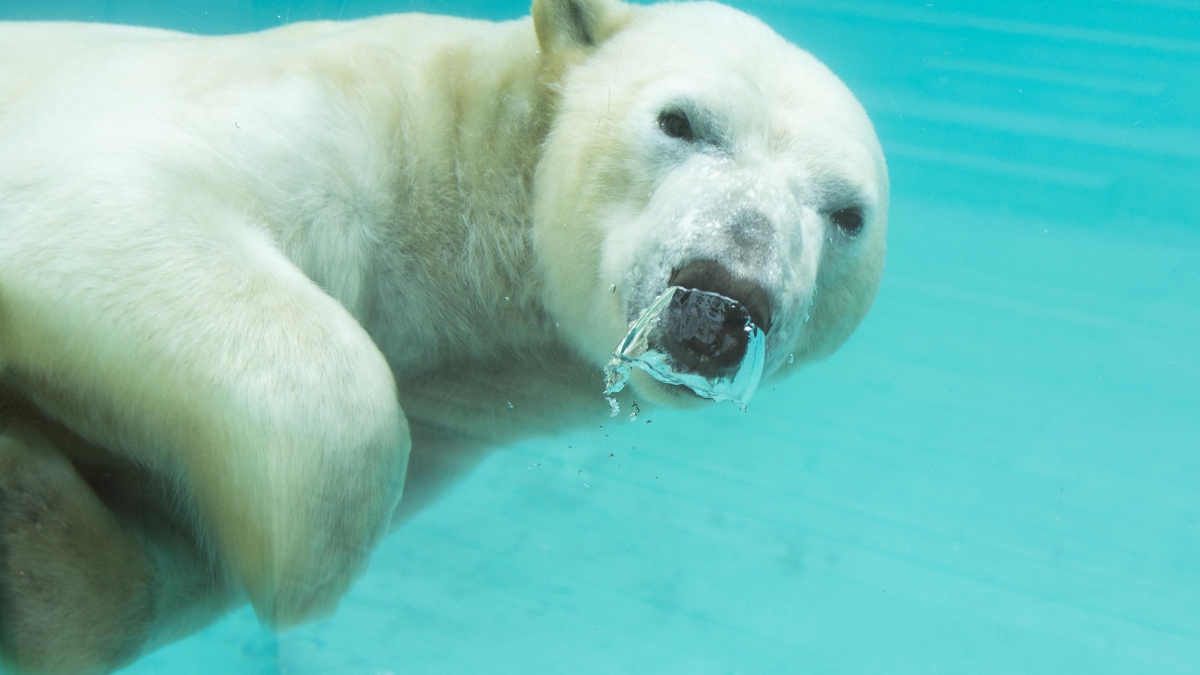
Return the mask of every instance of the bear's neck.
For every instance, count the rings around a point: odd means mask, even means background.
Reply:
[[[603,406],[601,370],[582,361],[566,346],[542,302],[542,280],[532,250],[533,177],[551,114],[531,20],[495,24],[410,15],[371,20],[372,35],[382,35],[369,52],[358,52],[350,59],[319,58],[309,64],[334,91],[347,127],[318,134],[335,140],[340,158],[358,169],[349,187],[318,186],[339,221],[335,227],[302,226],[283,236],[294,243],[289,254],[305,272],[346,306],[369,331],[395,371],[407,416],[443,427],[489,428],[502,437],[504,428],[555,427],[571,416],[567,410]],[[320,233],[334,231],[332,243]]]
[[[377,339],[396,369],[403,403],[410,420],[500,441],[537,431],[550,432],[607,417],[602,370],[581,358],[565,342],[543,303],[543,281],[533,251],[533,199],[534,175],[553,112],[552,90],[540,79],[542,66],[531,20],[497,26],[495,41],[472,41],[449,48],[430,61],[432,72],[446,73],[430,115],[416,136],[425,140],[417,158],[438,158],[408,172],[399,220],[426,249],[416,260],[427,307],[437,312],[415,327],[435,337],[413,335],[396,323]],[[403,292],[413,277],[396,272],[383,277],[398,282],[392,294],[383,286],[379,299],[400,325],[407,321]],[[421,339],[427,345],[419,363],[412,363],[406,349]],[[404,346],[387,342],[404,334]]]
[[[428,86],[409,88],[408,117],[398,125],[401,165],[397,179],[393,236],[383,238],[382,268],[368,325],[399,375],[420,372],[446,360],[489,359],[492,355],[539,345],[554,335],[542,305],[539,276],[531,250],[532,185],[540,145],[545,135],[544,86],[539,83],[537,47],[529,21],[497,26],[486,34],[491,40],[476,36],[441,46],[424,63]]]
[[[315,130],[306,140],[311,152],[337,155],[323,165],[353,167],[349,180],[337,169],[322,185],[291,187],[291,193],[318,193],[321,205],[304,204],[305,214],[283,213],[277,220],[299,222],[281,235],[290,258],[366,325],[399,376],[416,373],[447,360],[486,358],[489,354],[546,341],[552,327],[541,305],[530,242],[532,182],[540,142],[545,135],[537,44],[530,20],[494,24],[443,17],[400,15],[353,23],[344,47],[341,32],[322,42],[305,65],[329,94],[336,128]],[[311,213],[329,214],[334,222],[313,219]]]

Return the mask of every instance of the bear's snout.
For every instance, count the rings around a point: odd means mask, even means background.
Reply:
[[[772,319],[770,305],[770,296],[762,286],[752,281],[735,277],[723,264],[710,260],[693,260],[672,273],[668,285],[716,293],[734,300],[744,307],[752,321],[765,333],[769,332]]]
[[[769,295],[760,285],[736,278],[723,266],[713,261],[702,260],[689,263],[671,275],[670,285],[691,290],[676,293],[664,316],[665,329],[661,335],[662,345],[674,362],[676,369],[709,378],[728,377],[739,368],[744,358],[750,337],[746,325],[749,320],[765,332],[769,329],[770,315]],[[713,297],[714,292],[725,299]]]

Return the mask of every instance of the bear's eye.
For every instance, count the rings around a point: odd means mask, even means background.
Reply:
[[[673,111],[665,111],[659,115],[658,124],[661,130],[669,137],[682,139],[690,141],[694,139],[694,134],[688,118],[684,114]]]
[[[856,208],[845,208],[832,213],[830,217],[833,223],[848,235],[853,236],[857,235],[862,229],[864,222],[862,214],[860,210]]]

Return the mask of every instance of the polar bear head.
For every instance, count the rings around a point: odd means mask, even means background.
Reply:
[[[553,119],[535,177],[534,247],[544,276],[546,305],[560,329],[585,357],[602,367],[637,317],[668,287],[675,285],[720,293],[744,304],[755,323],[766,330],[766,375],[824,357],[841,345],[865,316],[878,289],[884,265],[888,179],[882,152],[866,113],[842,82],[815,58],[782,39],[759,20],[727,7],[707,2],[630,7],[611,0],[535,0],[533,14],[546,77],[555,96]],[[641,395],[678,405],[697,398],[681,387],[663,385],[636,371],[633,384]]]

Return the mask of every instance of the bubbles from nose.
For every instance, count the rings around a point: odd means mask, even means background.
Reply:
[[[674,361],[676,369],[699,374],[709,378],[724,377],[737,370],[745,355],[749,338],[747,327],[750,317],[748,311],[736,301],[706,292],[691,290],[676,294],[668,308],[664,320],[665,329],[661,335],[662,346]]]
[[[694,289],[718,294],[734,300],[743,307],[753,322],[764,332],[769,332],[772,319],[770,301],[770,296],[764,288],[755,282],[735,276],[722,264],[713,260],[701,259],[691,261],[671,274],[668,285]]]
[[[664,317],[665,328],[662,346],[679,368],[708,377],[725,377],[741,366],[749,339],[747,324],[752,322],[765,333],[769,330],[771,321],[769,297],[765,289],[753,282],[735,277],[722,264],[709,260],[696,260],[673,272],[669,285],[692,290],[675,296]]]

